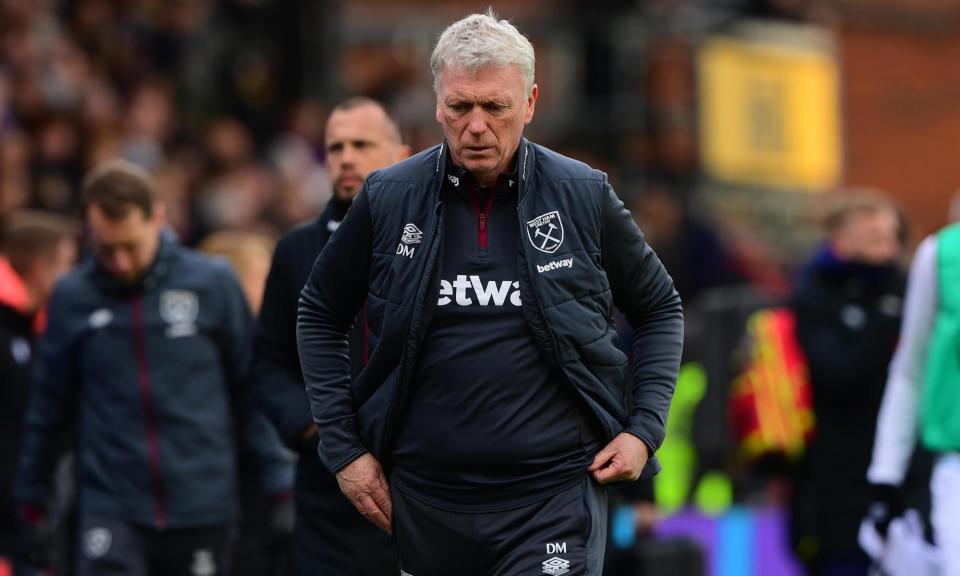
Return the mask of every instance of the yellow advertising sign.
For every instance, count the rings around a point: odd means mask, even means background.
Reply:
[[[704,167],[709,175],[720,180],[750,185],[800,188],[823,190],[835,184],[840,176],[841,162],[838,73],[835,60],[831,52],[815,45],[781,44],[769,38],[758,40],[720,38],[707,41],[702,47],[699,56],[700,145]]]

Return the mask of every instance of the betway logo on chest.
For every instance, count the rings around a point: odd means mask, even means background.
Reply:
[[[541,274],[562,268],[573,268],[573,258],[568,258],[566,259],[560,259],[549,262],[543,265],[536,265],[537,272]]]
[[[520,307],[521,301],[518,281],[488,281],[484,283],[478,275],[458,275],[454,281],[441,280],[438,305],[445,306],[454,303],[460,306],[504,306],[508,303],[513,306]]]

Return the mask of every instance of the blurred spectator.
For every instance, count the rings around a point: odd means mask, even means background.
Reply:
[[[251,462],[240,455],[238,470],[239,488],[240,519],[237,527],[236,544],[231,564],[233,576],[280,576],[287,573],[288,557],[288,546],[283,546],[272,538],[268,529],[270,518],[270,501],[262,495],[257,485],[255,462]],[[239,280],[255,317],[259,313],[266,279],[274,246],[274,239],[266,235],[249,232],[220,231],[210,235],[201,242],[198,248],[204,253],[225,258],[231,265]]]
[[[660,183],[650,183],[634,201],[633,212],[640,228],[644,233],[646,241],[654,248],[664,265],[668,269],[678,291],[685,302],[692,302],[707,289],[736,283],[743,280],[733,268],[731,259],[717,233],[707,226],[693,219],[687,211],[680,197]]]
[[[277,177],[267,165],[259,162],[255,155],[252,137],[244,125],[238,120],[224,117],[213,122],[207,130],[205,140],[205,156],[207,160],[203,184],[192,199],[190,239],[200,239],[214,231],[223,229],[242,230],[262,229],[266,223],[267,211],[276,199],[278,187]]]
[[[81,142],[82,138],[78,124],[73,117],[66,115],[52,115],[42,121],[36,134],[35,148],[36,152],[33,162],[34,207],[70,215],[76,210],[78,203],[78,193],[83,173]]]
[[[175,230],[191,245],[219,229],[278,231],[286,229],[316,213],[328,198],[330,185],[322,164],[322,136],[325,104],[311,99],[293,103],[298,80],[286,58],[279,57],[302,47],[276,24],[296,22],[298,3],[182,2],[167,5],[89,0],[65,3],[41,2],[0,2],[0,214],[22,206],[73,214],[76,210],[83,171],[118,155],[155,172]],[[302,139],[302,145],[269,156],[261,154],[271,142],[287,142],[287,137]],[[279,118],[289,108],[290,122],[287,132],[278,131]],[[283,172],[277,177],[267,159]]]
[[[56,281],[71,268],[76,256],[76,229],[70,221],[58,216],[33,212],[20,211],[12,215],[7,226],[0,233],[0,383],[0,493],[0,574],[3,564],[14,556],[16,544],[16,518],[12,489],[20,447],[21,430],[29,392],[34,359],[34,343],[42,323],[42,310],[47,303]]]
[[[269,235],[250,232],[220,231],[207,237],[198,246],[199,250],[208,254],[225,258],[234,269],[254,316],[259,314],[263,297],[264,288],[269,270],[275,242]]]
[[[409,148],[403,144],[399,127],[378,102],[365,98],[352,98],[336,106],[327,122],[326,147],[330,175],[334,185],[334,197],[316,220],[281,237],[274,254],[254,343],[256,376],[263,393],[263,404],[287,446],[299,454],[296,489],[297,507],[294,570],[297,575],[319,574],[326,572],[363,575],[397,574],[395,554],[386,534],[362,517],[340,491],[335,477],[321,464],[317,450],[317,433],[309,408],[297,350],[296,331],[298,297],[317,256],[341,221],[369,173],[409,156]],[[358,320],[350,337],[351,361],[355,374],[366,361],[366,326],[364,320]]]
[[[269,208],[274,219],[284,228],[301,223],[313,217],[329,200],[331,189],[329,173],[323,162],[323,137],[326,114],[324,106],[318,102],[308,100],[295,104],[290,114],[290,124],[288,130],[279,136],[272,145],[269,153],[271,162],[279,175],[279,201],[272,204]]]
[[[899,333],[905,278],[898,265],[904,249],[897,208],[881,194],[868,191],[846,191],[835,195],[824,219],[826,238],[803,271],[792,296],[791,307],[795,315],[797,340],[807,361],[812,390],[816,431],[797,472],[792,503],[792,531],[797,553],[813,575],[867,575],[868,560],[857,544],[857,532],[869,501],[865,476],[870,456],[873,428],[885,384],[887,368]]]
[[[18,209],[27,207],[31,199],[31,184],[32,180],[30,172],[31,154],[31,140],[25,132],[13,129],[0,132],[0,217]]]
[[[164,146],[170,136],[172,129],[172,104],[167,90],[159,83],[140,85],[135,91],[128,108],[125,139],[122,152],[123,157],[150,170],[156,170],[164,161]],[[103,98],[109,98],[109,94],[99,94]]]
[[[128,162],[118,160],[94,171],[84,183],[83,206],[95,256],[58,284],[50,304],[50,324],[39,347],[39,369],[27,415],[15,493],[24,525],[21,535],[29,551],[40,540],[53,466],[64,431],[74,419],[78,427],[79,511],[78,574],[94,576],[123,565],[123,573],[155,574],[222,573],[226,560],[228,528],[234,516],[235,479],[234,432],[244,452],[258,463],[262,489],[276,499],[270,525],[279,535],[292,528],[292,468],[268,422],[257,412],[247,370],[247,344],[252,323],[244,294],[227,266],[182,248],[164,228],[164,212],[148,173]]]

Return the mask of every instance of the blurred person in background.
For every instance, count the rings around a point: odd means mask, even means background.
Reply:
[[[896,207],[881,193],[863,190],[837,192],[830,201],[824,220],[826,238],[802,272],[789,304],[796,318],[796,337],[807,363],[813,398],[815,431],[796,473],[792,506],[792,536],[797,553],[813,575],[866,575],[869,565],[857,542],[858,529],[869,502],[865,475],[873,442],[873,427],[885,386],[887,367],[897,342],[905,282],[900,263],[904,248],[901,220]]]
[[[643,188],[632,203],[632,210],[638,225],[645,235],[645,239],[656,252],[670,273],[678,292],[687,304],[695,302],[701,294],[713,288],[741,283],[746,280],[734,269],[734,263],[726,247],[716,231],[692,217],[677,191],[672,191],[663,182],[651,182]]]
[[[275,538],[269,529],[271,508],[269,499],[264,497],[259,487],[256,462],[251,462],[241,451],[238,455],[238,463],[240,519],[237,527],[231,572],[232,576],[280,576],[287,573],[289,541]],[[202,240],[197,248],[203,253],[224,258],[229,262],[240,282],[254,317],[259,314],[263,297],[265,282],[269,269],[275,241],[267,235],[253,232],[219,231]]]
[[[275,244],[275,239],[264,233],[225,230],[214,233],[202,240],[198,247],[200,251],[210,255],[223,257],[230,263],[240,283],[254,317],[259,316],[267,277]]]
[[[380,103],[368,98],[355,97],[334,106],[327,122],[325,140],[328,167],[333,185],[333,197],[317,219],[288,233],[281,238],[274,253],[254,342],[255,372],[262,392],[264,410],[272,419],[287,446],[299,454],[296,486],[295,575],[308,575],[326,572],[363,575],[393,575],[397,573],[396,557],[387,535],[365,520],[339,490],[334,475],[324,467],[317,454],[317,430],[310,413],[296,342],[297,303],[300,292],[320,252],[339,225],[368,175],[409,156],[409,148],[404,145],[399,127]],[[350,340],[350,360],[355,374],[367,360],[365,319],[361,316],[355,324]]]
[[[332,188],[326,163],[323,137],[327,118],[329,114],[328,107],[317,101],[308,99],[295,103],[291,108],[287,127],[270,146],[269,157],[277,172],[280,182],[279,199],[268,207],[272,217],[285,229],[305,222],[315,217],[329,201]]]
[[[44,119],[37,131],[35,141],[36,150],[32,166],[33,196],[33,207],[65,214],[72,214],[78,206],[78,194],[83,174],[83,158],[82,141],[79,124],[73,116],[64,114],[55,114]]]
[[[262,489],[275,499],[274,530],[289,530],[283,519],[291,518],[292,467],[268,422],[257,411],[248,372],[248,341],[253,324],[243,292],[228,266],[183,248],[165,228],[163,204],[157,200],[149,173],[120,159],[94,170],[84,181],[82,203],[94,255],[56,285],[49,308],[49,324],[39,347],[38,370],[26,417],[15,495],[23,524],[21,536],[29,550],[41,533],[53,467],[64,431],[75,421],[78,433],[78,571],[79,575],[222,574],[225,566],[228,528],[234,517],[235,477],[234,437],[260,468]]]
[[[27,208],[31,200],[31,184],[32,180],[30,167],[31,159],[31,138],[23,131],[12,128],[0,131],[0,216],[18,209]]]
[[[170,139],[174,124],[172,99],[167,88],[159,82],[151,83],[145,82],[136,88],[130,100],[127,110],[125,139],[122,144],[122,157],[152,171],[160,167],[165,160],[164,146]],[[110,96],[93,92],[90,97],[108,97]]]
[[[278,185],[276,174],[256,157],[254,143],[247,127],[237,119],[222,117],[212,122],[205,132],[205,151],[206,165],[196,194],[193,198],[190,217],[191,239],[195,242],[220,229],[251,230],[262,227],[266,211],[276,198]]]
[[[12,492],[20,448],[21,430],[30,390],[35,357],[35,340],[42,329],[43,311],[58,279],[70,269],[76,257],[76,226],[64,217],[37,212],[19,211],[8,216],[6,226],[0,226],[0,574],[4,574],[4,564],[8,571],[17,546],[17,517]]]
[[[334,473],[343,493],[366,518],[395,537],[402,575],[601,574],[607,518],[605,483],[636,480],[644,469],[653,474],[678,371],[683,327],[681,304],[673,283],[602,173],[522,138],[538,100],[533,46],[513,25],[490,14],[469,15],[445,29],[431,56],[436,98],[435,117],[444,134],[444,142],[368,177],[340,226],[321,253],[300,296],[297,331],[300,356],[324,464]],[[352,379],[347,336],[365,299],[372,346],[367,367]],[[629,382],[611,316],[616,302],[634,329],[635,373]]]
[[[931,515],[935,541],[940,551],[941,565],[939,573],[945,576],[960,576],[960,386],[960,233],[960,224],[951,224],[923,240],[917,250],[910,269],[904,319],[899,341],[891,366],[876,427],[876,438],[867,475],[873,497],[870,515],[881,533],[885,534],[890,522],[907,508],[905,489],[911,459],[918,437],[922,446],[934,453],[935,461],[930,479]]]

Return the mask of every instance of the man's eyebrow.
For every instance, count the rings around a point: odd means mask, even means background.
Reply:
[[[445,104],[449,105],[454,104],[466,103],[484,105],[489,104],[510,105],[510,101],[506,98],[498,96],[481,97],[475,96],[467,96],[451,95],[445,99]]]
[[[124,242],[104,243],[102,242],[97,245],[102,250],[109,250],[126,249],[133,248],[136,244],[133,242]]]
[[[328,145],[341,144],[363,142],[369,142],[373,140],[373,138],[364,134],[360,134],[362,135],[344,136],[344,137],[331,140]]]

